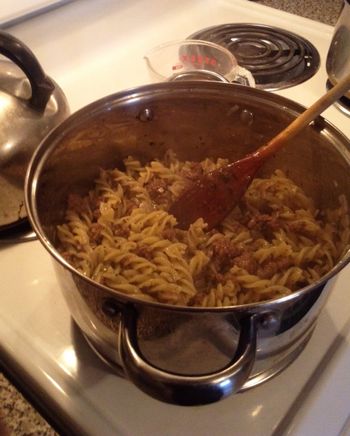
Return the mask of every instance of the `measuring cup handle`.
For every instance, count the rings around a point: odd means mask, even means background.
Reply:
[[[236,70],[236,74],[232,82],[247,86],[254,87],[256,86],[254,77],[253,76],[251,72],[245,68],[240,66],[237,66]]]

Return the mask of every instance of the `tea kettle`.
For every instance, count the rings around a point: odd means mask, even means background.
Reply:
[[[326,63],[326,70],[330,81],[332,85],[336,85],[345,75],[350,73],[350,0],[344,0],[344,5],[335,27],[334,33],[330,47],[328,51]],[[350,90],[344,95],[348,98],[350,98]]]
[[[24,203],[24,182],[27,166],[34,150],[45,136],[57,125],[70,114],[66,98],[57,84],[45,74],[41,66],[32,51],[18,39],[6,32],[0,31],[0,54],[6,57],[0,59],[0,194],[0,235],[5,230],[25,220],[26,214]]]

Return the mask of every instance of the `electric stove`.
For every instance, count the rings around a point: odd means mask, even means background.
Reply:
[[[73,322],[59,289],[49,255],[37,240],[28,242],[2,244],[0,250],[0,363],[6,372],[61,433],[85,435],[227,435],[350,435],[350,299],[348,295],[350,267],[346,268],[326,285],[332,288],[331,295],[321,315],[314,334],[302,354],[284,371],[264,384],[211,405],[186,408],[162,403],[141,392],[129,381],[115,374],[90,348]],[[277,88],[262,74],[262,86],[309,107],[326,89],[327,76],[324,64],[334,29],[330,26],[243,0],[155,0],[150,3],[145,0],[130,0],[122,2],[111,0],[78,0],[5,29],[27,44],[39,59],[46,73],[57,81],[64,91],[73,111],[103,96],[128,88],[148,83],[150,79],[143,57],[150,49],[164,42],[186,38],[204,29],[233,24],[238,27],[244,23],[275,28],[291,32],[307,42],[318,63],[308,70],[308,76]],[[350,136],[350,120],[346,114],[334,106],[324,111],[324,116],[346,135]],[[275,56],[276,47],[270,43],[263,47],[252,46],[257,50],[269,50]],[[287,49],[282,45],[282,59]]]

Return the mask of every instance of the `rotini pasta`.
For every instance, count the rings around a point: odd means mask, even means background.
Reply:
[[[124,160],[125,170],[101,170],[94,189],[84,197],[72,194],[69,199],[64,223],[57,230],[61,253],[74,267],[94,280],[126,294],[146,300],[178,305],[217,307],[256,302],[284,296],[313,282],[328,272],[349,247],[350,234],[348,209],[345,197],[341,197],[337,209],[319,211],[301,189],[281,171],[277,170],[268,178],[255,178],[240,203],[216,229],[207,232],[205,223],[201,217],[185,231],[176,227],[176,219],[167,212],[176,197],[199,176],[227,164],[227,159],[206,159],[201,162],[180,162],[170,150],[162,160],[155,160],[146,165],[131,156]]]

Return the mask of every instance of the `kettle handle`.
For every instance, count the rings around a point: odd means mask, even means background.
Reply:
[[[26,45],[16,38],[8,33],[0,30],[0,53],[14,62],[25,74],[29,80],[31,86],[32,94],[28,102],[34,109],[40,112],[44,111],[48,101],[55,87],[54,83],[51,80],[45,73],[34,54]]]
[[[219,400],[235,392],[239,391],[250,375],[256,353],[257,329],[260,320],[257,314],[250,315],[240,321],[240,336],[236,351],[229,364],[219,371],[202,375],[183,375],[169,372],[154,366],[144,358],[138,346],[136,321],[137,317],[137,310],[131,305],[126,305],[120,310],[119,351],[125,373],[136,386],[155,398],[170,403],[188,406],[208,404]]]

